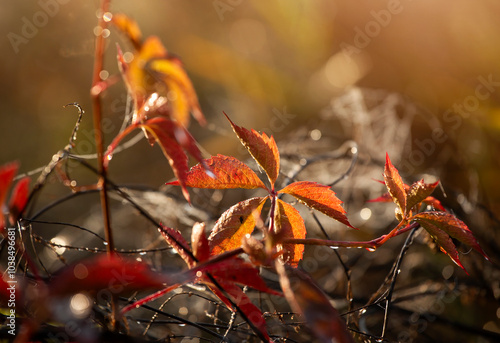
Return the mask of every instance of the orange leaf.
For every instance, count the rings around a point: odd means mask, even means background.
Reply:
[[[265,201],[268,197],[257,197],[242,201],[233,206],[223,213],[216,223],[208,239],[211,247],[211,254],[215,255],[240,247],[242,242],[242,238],[247,234],[251,234],[260,219],[260,214]]]
[[[142,38],[142,34],[136,22],[124,14],[120,13],[115,13],[112,18],[112,22],[117,28],[123,32],[132,43],[135,49],[139,49],[142,43],[141,42]]]
[[[249,189],[262,188],[267,189],[263,182],[259,179],[255,172],[246,165],[234,157],[226,156],[218,154],[217,156],[213,156],[209,159],[204,160],[205,164],[210,168],[212,175],[207,174],[206,169],[199,164],[191,168],[187,175],[185,183],[188,187],[198,188],[219,189],[242,188]],[[167,185],[179,185],[178,181],[167,183]]]
[[[309,207],[321,212],[330,217],[352,228],[354,228],[349,222],[345,215],[346,211],[341,207],[342,201],[337,198],[334,191],[328,186],[314,182],[304,181],[301,181],[290,184],[277,193],[284,193],[292,195],[302,203]]]
[[[139,47],[134,55],[134,59],[128,64],[125,62],[120,50],[118,52],[118,60],[128,89],[134,100],[136,111],[142,110],[148,112],[148,107],[144,108],[144,104],[151,94],[156,93],[168,100],[167,106],[168,110],[161,113],[155,113],[158,115],[167,115],[172,119],[176,121],[182,126],[187,127],[189,123],[189,113],[192,112],[194,116],[200,124],[205,125],[205,119],[200,109],[196,93],[192,84],[179,59],[175,57],[170,56],[158,37],[154,36],[150,36]],[[149,113],[149,117],[153,116]]]
[[[191,111],[193,115],[201,125],[206,124],[205,119],[201,111],[196,93],[190,80],[179,59],[174,57],[167,57],[169,58],[154,59],[150,61],[149,66],[157,78],[162,80],[169,90],[168,96],[173,105],[172,104],[174,118],[185,126],[187,126],[189,122],[189,112]]]
[[[406,214],[406,195],[405,186],[398,171],[392,164],[387,153],[386,155],[386,162],[383,176],[385,181],[386,186],[393,200],[400,209],[402,214]]]
[[[280,158],[278,149],[273,137],[269,137],[264,133],[260,134],[253,129],[250,131],[242,127],[235,125],[225,113],[224,114],[231,124],[234,131],[242,143],[262,169],[265,171],[271,184],[271,188],[274,189],[274,185],[279,174],[280,162]]]
[[[275,263],[279,276],[280,284],[287,300],[293,311],[302,314],[311,330],[321,342],[329,343],[333,342],[344,343],[353,343],[354,341],[348,332],[346,325],[336,310],[330,303],[330,301],[326,295],[314,282],[308,275],[299,269],[289,268],[280,264],[280,260]]]
[[[280,240],[292,238],[299,239],[304,239],[306,235],[306,230],[304,222],[300,214],[295,208],[279,199],[277,200],[275,216],[276,238],[279,243]],[[287,263],[294,267],[296,267],[303,256],[304,250],[304,246],[299,244],[277,244],[278,251],[283,251],[283,260]]]
[[[489,258],[482,249],[474,236],[465,223],[460,220],[450,213],[432,211],[434,212],[421,212],[411,218],[419,223],[434,236],[438,236],[436,233],[437,230],[441,231],[463,243],[473,248],[481,254],[485,259],[489,260]],[[447,246],[441,245],[438,239],[438,243],[448,252]],[[450,255],[455,262],[455,259]]]

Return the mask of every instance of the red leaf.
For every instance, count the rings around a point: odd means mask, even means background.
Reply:
[[[439,200],[431,196],[430,196],[423,200],[424,203],[431,206],[440,211],[446,211]]]
[[[18,181],[13,190],[11,195],[9,207],[10,213],[14,220],[24,209],[25,206],[28,199],[29,187],[30,179],[29,177],[25,177]]]
[[[489,258],[479,245],[476,239],[465,223],[460,220],[450,213],[432,211],[434,212],[423,212],[411,217],[425,228],[431,225],[445,232],[452,237],[465,244],[473,248],[481,254],[485,259],[489,260]]]
[[[199,261],[204,261],[208,259],[210,255],[210,250],[208,241],[205,232],[205,223],[195,223],[192,229],[191,243],[193,254]]]
[[[158,229],[166,241],[181,257],[190,267],[194,266],[196,262],[188,252],[190,251],[188,243],[180,233],[180,232],[175,229],[164,226],[162,226]]]
[[[408,188],[407,193],[406,206],[408,213],[415,206],[427,199],[434,190],[439,183],[439,181],[431,184],[425,183],[423,179],[414,183]]]
[[[384,172],[384,178],[386,186],[394,202],[398,205],[401,210],[401,213],[406,214],[406,195],[405,186],[398,171],[392,164],[389,158],[388,154],[386,154],[386,162]]]
[[[300,239],[304,239],[306,235],[306,230],[304,222],[298,211],[290,205],[277,198],[277,204],[275,220],[276,234],[276,238],[278,241],[291,238]],[[296,267],[303,256],[304,250],[304,246],[299,244],[277,244],[278,251],[283,251],[283,260],[287,263],[294,267]]]
[[[262,188],[267,189],[263,182],[259,179],[255,172],[242,162],[233,157],[221,155],[220,154],[204,161],[212,173],[212,175],[207,174],[206,169],[199,165],[192,167],[188,173],[185,182],[186,186],[196,188],[220,189],[241,188],[249,189]],[[168,185],[179,185],[179,181],[165,183]]]
[[[169,283],[166,276],[153,272],[147,264],[133,260],[124,259],[116,255],[109,257],[105,254],[100,256],[79,262],[65,268],[51,281],[50,290],[54,296],[62,296],[68,294],[73,294],[82,291],[98,291],[103,289],[107,289],[112,293],[118,294],[127,291],[164,288],[164,283]]]
[[[199,270],[202,272],[207,272],[214,276],[218,281],[234,283],[248,286],[259,291],[275,295],[282,296],[282,294],[269,288],[260,275],[259,270],[249,263],[240,258],[231,258],[207,265]]]
[[[217,255],[226,251],[241,247],[242,238],[247,234],[251,234],[260,219],[260,214],[265,201],[268,197],[257,197],[242,201],[233,206],[223,213],[216,223],[208,239],[210,244],[212,255]]]
[[[417,220],[426,231],[434,238],[436,242],[439,246],[441,251],[448,255],[452,260],[454,262],[460,267],[465,270],[464,267],[460,261],[458,253],[456,248],[452,240],[449,235],[437,226],[432,222],[428,222],[423,220],[418,220]]]
[[[273,137],[268,137],[264,132],[262,135],[252,129],[251,132],[245,128],[235,125],[225,113],[224,114],[231,124],[234,131],[242,143],[262,169],[265,171],[271,184],[271,188],[274,189],[274,185],[279,174],[280,162],[280,158],[278,149]]]
[[[349,222],[345,215],[346,211],[341,207],[342,201],[337,198],[334,191],[328,186],[314,182],[304,181],[301,181],[290,184],[277,193],[284,193],[292,195],[305,205],[319,211],[332,218],[352,228],[354,228]]]
[[[0,207],[2,208],[0,211],[0,228],[2,231],[5,226],[5,223],[3,207],[6,202],[8,191],[10,187],[18,168],[18,163],[14,162],[11,162],[0,167]]]
[[[276,269],[278,272],[281,286],[287,300],[292,308],[293,311],[302,314],[311,330],[321,342],[329,343],[333,342],[344,343],[353,343],[354,341],[348,332],[346,325],[336,310],[330,303],[330,301],[326,295],[314,282],[310,277],[299,269],[289,268],[285,266],[281,265],[280,261],[276,261]]]

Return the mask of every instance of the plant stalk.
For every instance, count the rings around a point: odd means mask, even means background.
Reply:
[[[105,238],[107,242],[107,251],[108,255],[112,255],[114,251],[114,242],[111,229],[111,224],[109,208],[109,200],[107,192],[107,170],[104,164],[103,158],[104,154],[104,139],[102,129],[102,112],[101,89],[102,81],[99,73],[103,70],[104,48],[104,39],[103,32],[107,27],[107,23],[104,19],[104,13],[109,11],[110,0],[101,0],[100,10],[101,12],[98,23],[99,30],[99,34],[96,39],[94,59],[93,81],[92,82],[91,95],[93,111],[93,122],[95,134],[95,139],[97,155],[99,177],[98,184],[100,191],[100,197],[104,228]]]

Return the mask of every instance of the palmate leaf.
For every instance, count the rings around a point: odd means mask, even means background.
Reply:
[[[104,157],[104,165],[107,167],[114,151],[122,139],[128,135],[133,129],[140,128],[147,131],[149,136],[155,140],[149,143],[156,141],[160,146],[164,154],[167,158],[181,186],[185,198],[190,202],[190,198],[185,184],[188,170],[188,158],[184,150],[185,150],[203,165],[208,172],[210,170],[205,164],[200,151],[194,139],[186,129],[175,122],[163,117],[158,117],[147,120],[143,123],[137,123],[129,126],[116,137],[109,146]]]
[[[406,193],[405,186],[400,175],[398,171],[392,164],[387,153],[386,155],[386,160],[383,177],[384,175],[385,184],[393,200],[400,209],[401,213],[406,214]]]
[[[489,258],[480,246],[476,239],[465,223],[460,220],[450,213],[432,211],[434,212],[422,212],[412,217],[412,219],[416,221],[432,235],[438,238],[438,243],[452,258],[456,262],[457,262],[450,252],[449,245],[445,241],[441,232],[446,234],[471,247],[480,253],[485,259],[489,260]],[[457,263],[462,267],[461,264]]]
[[[275,261],[276,269],[279,275],[280,284],[285,296],[293,311],[301,314],[309,326],[320,342],[329,343],[333,342],[344,343],[353,343],[354,341],[348,332],[346,325],[336,310],[330,303],[330,301],[326,295],[307,274],[299,269],[293,268],[287,268],[278,261]]]
[[[349,222],[345,215],[346,211],[341,207],[342,201],[337,198],[334,191],[328,186],[314,182],[304,181],[299,181],[291,184],[280,190],[278,193],[284,193],[292,195],[302,203],[309,207],[321,212],[330,217],[352,228],[354,228]]]
[[[274,185],[279,174],[280,162],[280,158],[278,149],[273,137],[269,137],[264,133],[260,134],[254,130],[248,130],[233,123],[229,117],[224,112],[224,114],[229,121],[234,131],[242,143],[261,168],[265,171],[271,184],[271,188],[274,189]]]
[[[222,214],[215,224],[213,229],[208,239],[210,246],[212,256],[240,247],[243,237],[247,234],[251,234],[260,218],[261,211],[264,204],[268,197],[255,197],[238,203],[230,208]]]
[[[299,261],[302,259],[304,251],[304,246],[300,244],[282,244],[278,242],[288,238],[303,239],[306,237],[306,230],[304,221],[300,214],[295,208],[279,199],[277,199],[275,217],[275,235],[278,243],[277,245],[278,251],[283,252],[282,257],[285,262],[294,267],[298,266]]]
[[[204,160],[205,165],[209,167],[212,174],[208,174],[203,166],[199,164],[191,168],[187,175],[185,182],[186,186],[190,187],[212,189],[228,189],[237,188],[252,189],[259,188],[268,189],[259,178],[256,173],[245,164],[234,157],[226,156],[218,154],[217,156],[213,156],[209,159]],[[166,184],[169,185],[179,185],[179,181],[174,181]]]

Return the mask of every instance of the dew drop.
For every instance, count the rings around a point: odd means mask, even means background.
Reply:
[[[107,246],[108,244],[109,243],[105,241],[104,240],[103,245]]]
[[[113,158],[113,155],[112,154],[108,154],[106,158],[107,158],[108,162],[109,161]]]
[[[340,248],[337,246],[330,246],[331,249],[335,249],[336,250]]]
[[[146,252],[145,251],[141,252],[138,254],[142,256],[146,255]]]
[[[374,248],[367,248],[367,250],[371,252],[375,252],[377,250]]]
[[[368,311],[364,308],[359,311],[361,315],[366,313]]]

